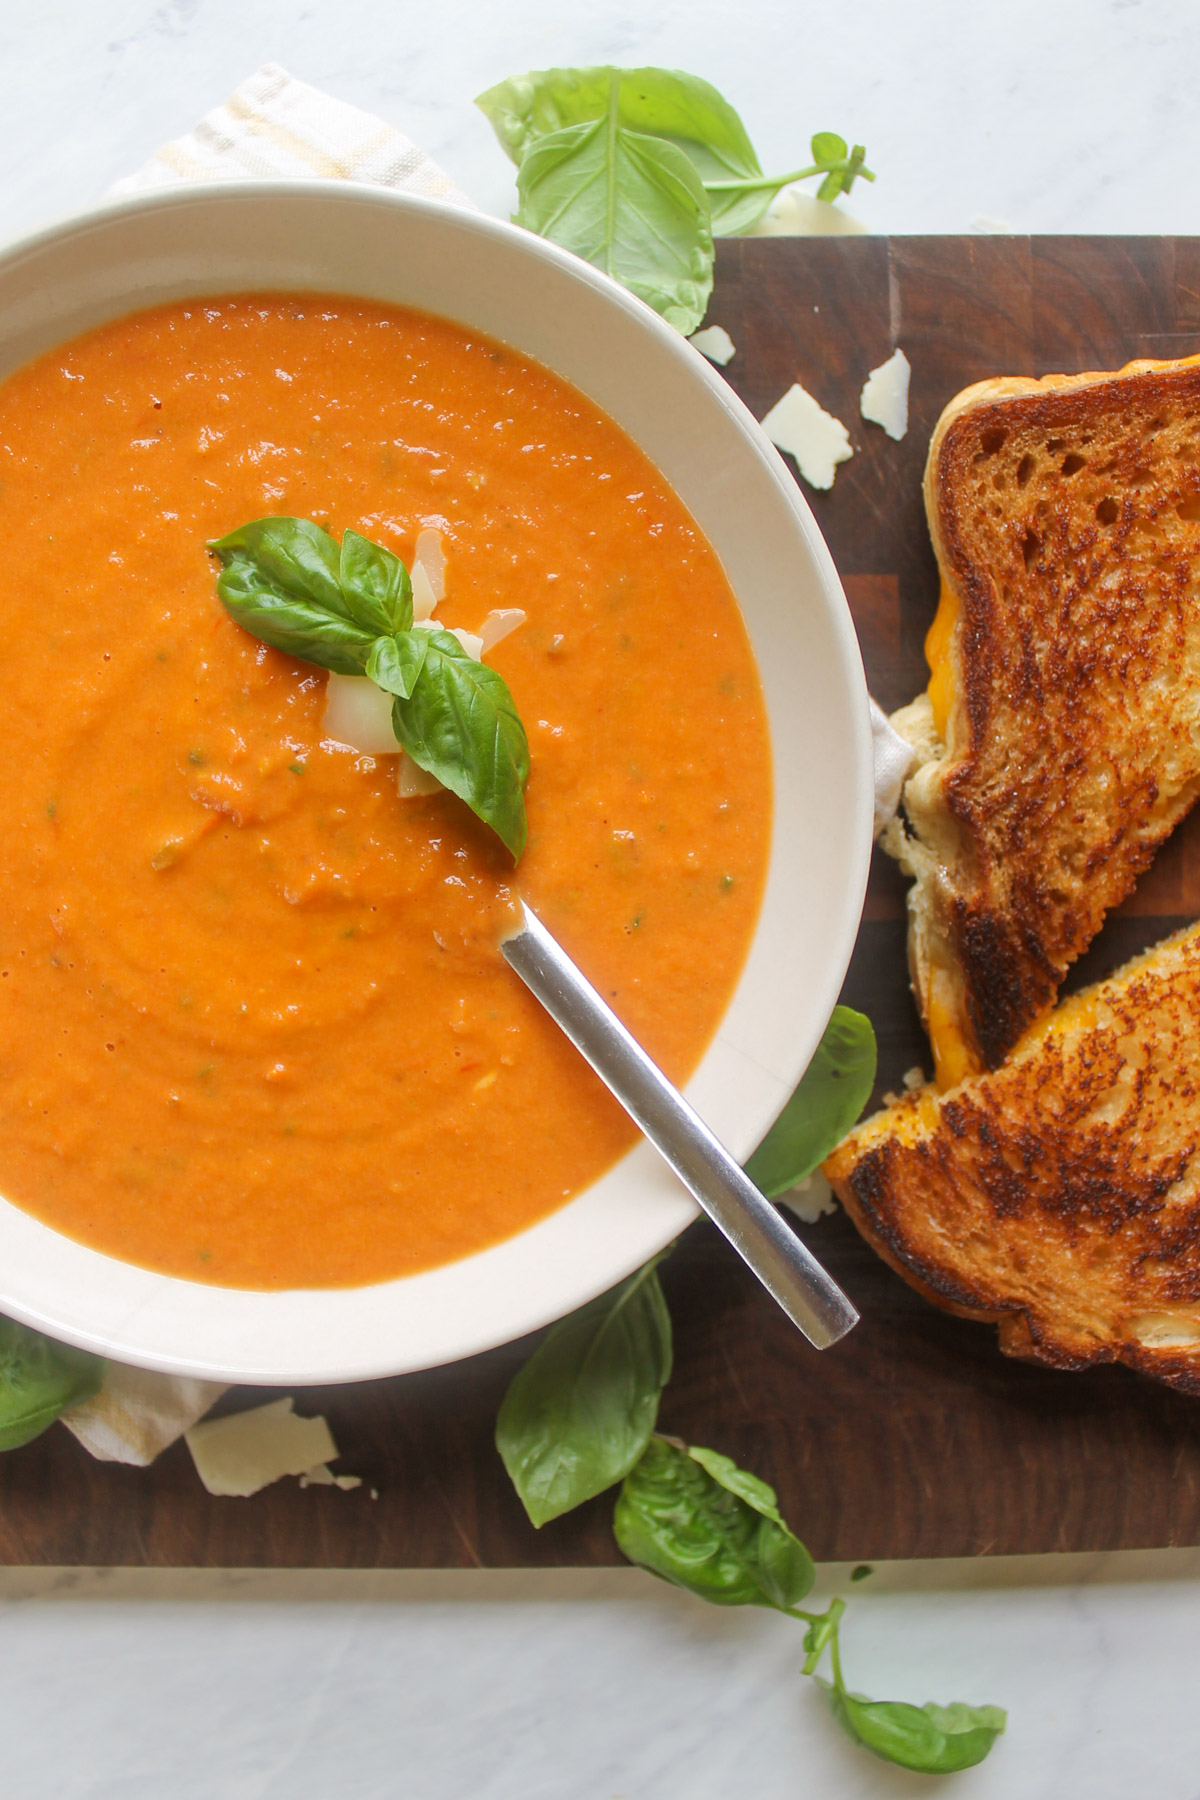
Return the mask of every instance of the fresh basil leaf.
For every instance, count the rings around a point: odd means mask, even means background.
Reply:
[[[690,1450],[673,1441],[654,1436],[622,1486],[613,1520],[618,1546],[631,1561],[710,1602],[723,1605],[755,1604],[790,1611],[811,1588],[815,1572],[807,1550],[789,1531],[777,1511],[774,1492],[715,1452]]]
[[[767,1197],[780,1195],[812,1172],[854,1125],[868,1100],[876,1076],[877,1048],[873,1029],[865,1016],[843,1006],[836,1007],[810,1065],[770,1131],[745,1165],[747,1174]]]
[[[378,686],[394,696],[407,699],[411,696],[425,661],[430,635],[427,631],[406,631],[399,635],[378,638],[373,645],[366,664],[366,674]]]
[[[255,636],[283,652],[344,674],[362,675],[371,645],[378,632],[356,621],[339,582],[340,553],[336,540],[309,520],[270,517],[246,525],[208,546],[223,564],[217,583],[218,596],[232,617]]]
[[[607,115],[613,79],[619,78],[618,122],[630,130],[661,138],[685,152],[704,183],[761,180],[762,171],[744,125],[734,108],[706,81],[681,71],[652,68],[621,70],[604,66],[579,69],[555,69],[533,72],[499,84],[476,98],[506,151],[517,165],[537,139],[568,127],[597,120]],[[746,230],[763,212],[783,178],[774,186],[709,193],[713,233],[727,235]]]
[[[429,641],[411,696],[395,698],[392,724],[399,742],[418,766],[437,777],[495,831],[518,861],[524,848],[527,832],[524,792],[529,773],[529,751],[525,732],[506,682],[495,670],[469,656],[456,637],[445,631],[418,633]]]
[[[249,522],[208,546],[226,564],[239,555],[251,561],[264,579],[294,598],[307,600],[324,611],[350,618],[339,579],[340,550],[335,538],[311,520],[285,516],[273,516]]]
[[[413,621],[412,588],[409,572],[402,561],[389,550],[351,530],[346,530],[342,538],[339,563],[339,582],[345,601],[357,623],[378,633],[407,632]]]
[[[852,1739],[882,1759],[914,1771],[933,1774],[957,1772],[982,1762],[1006,1727],[1005,1710],[991,1706],[971,1707],[960,1703],[944,1708],[930,1703],[920,1708],[903,1702],[874,1702],[819,1677],[815,1678],[826,1692],[835,1718]]]
[[[663,139],[631,131],[618,123],[615,88],[607,115],[593,122],[572,126],[537,139],[524,155],[518,173],[519,223],[568,249],[627,287],[685,335],[695,330],[703,318],[712,286],[713,249],[709,206],[700,177],[686,154]]]
[[[751,142],[735,109],[706,81],[684,72],[650,67],[624,70],[607,65],[575,69],[548,69],[510,78],[478,96],[475,103],[486,115],[509,156],[517,165],[536,140],[572,125],[591,122],[608,114],[614,78],[620,82],[618,122],[634,130],[667,138],[691,155],[702,174],[760,172]]]
[[[778,1509],[774,1490],[757,1476],[741,1469],[725,1454],[703,1447],[691,1446],[688,1453],[719,1485],[742,1500],[755,1511],[781,1525],[785,1524]]]
[[[537,1527],[583,1503],[625,1477],[643,1453],[655,1426],[661,1392],[671,1372],[672,1340],[670,1320],[657,1274],[658,1256],[624,1282],[555,1326],[509,1386],[497,1419],[496,1447],[532,1522]]]
[[[100,1387],[106,1366],[102,1359],[57,1342],[13,1320],[0,1317],[0,1451],[17,1448],[41,1434],[67,1407],[91,1397]]]

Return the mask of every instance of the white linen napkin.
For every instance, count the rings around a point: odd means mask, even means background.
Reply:
[[[189,135],[163,145],[141,169],[113,185],[108,194],[117,196],[192,180],[272,178],[345,179],[375,184],[474,209],[474,203],[434,161],[389,124],[291,77],[281,66],[269,62],[248,78],[225,103],[207,114]],[[192,1427],[226,1390],[224,1386],[112,1364],[97,1396],[64,1414],[63,1422],[94,1457],[144,1466]],[[913,761],[912,748],[894,732],[880,708],[870,702],[875,762],[875,835],[895,813],[903,780]]]
[[[252,179],[258,178],[343,179],[379,185],[475,209],[473,202],[431,158],[386,122],[293,78],[279,64],[267,63],[247,79],[224,104],[207,114],[189,135],[163,145],[144,166],[108,189],[111,197],[171,185],[183,180]]]

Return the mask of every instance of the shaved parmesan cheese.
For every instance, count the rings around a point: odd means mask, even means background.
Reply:
[[[498,643],[524,623],[526,616],[524,610],[517,608],[493,609],[485,620],[481,634],[481,653],[485,654]]]
[[[401,755],[397,772],[397,790],[400,798],[425,797],[443,790],[443,785],[436,776],[422,769],[408,755]]]
[[[422,623],[428,621],[436,608],[437,602],[430,578],[423,564],[419,560],[414,562],[411,572],[414,623]]]
[[[723,327],[715,326],[706,328],[695,333],[690,337],[689,342],[712,362],[722,366],[726,365],[735,353],[735,346],[727,331]]]
[[[324,736],[362,754],[373,755],[397,754],[399,749],[392,725],[392,697],[366,677],[349,676],[331,672],[327,680],[325,710],[322,723]]]
[[[316,1466],[336,1459],[339,1453],[324,1417],[302,1418],[295,1414],[291,1395],[262,1406],[195,1425],[184,1435],[203,1486],[213,1495],[248,1497],[283,1477],[303,1474]]]
[[[421,565],[428,579],[436,604],[445,597],[445,556],[441,532],[433,527],[421,530],[416,540],[414,560]]]
[[[482,638],[478,635],[460,628],[449,628],[450,635],[458,639],[467,655],[477,661],[481,661],[482,645]]]
[[[804,479],[815,488],[824,490],[832,488],[836,466],[853,456],[848,432],[840,420],[825,411],[800,384],[796,382],[762,420],[763,429],[776,446],[794,457]]]
[[[898,347],[888,361],[871,371],[861,393],[860,407],[863,418],[881,425],[890,437],[898,442],[906,435],[908,420],[908,399],[911,367],[903,351]]]
[[[820,1170],[816,1170],[789,1191],[779,1196],[779,1202],[805,1223],[815,1223],[820,1217],[838,1211],[838,1204],[826,1179]]]

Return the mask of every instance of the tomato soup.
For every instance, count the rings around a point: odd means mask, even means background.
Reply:
[[[769,837],[769,748],[759,682],[739,611],[714,554],[663,479],[615,425],[559,378],[478,334],[420,314],[319,296],[241,296],[169,306],[100,328],[20,371],[0,389],[0,542],[4,543],[5,753],[0,762],[0,1192],[62,1233],[127,1261],[194,1280],[259,1289],[360,1285],[456,1260],[530,1225],[601,1174],[635,1140],[634,1128],[506,966],[497,948],[518,891],[535,906],[674,1080],[688,1077],[725,1009],[755,925]],[[273,513],[361,531],[409,561],[422,527],[444,534],[447,624],[476,630],[492,608],[522,607],[527,621],[488,656],[508,682],[530,738],[529,845],[521,864],[451,795],[401,800],[392,759],[357,755],[323,733],[324,672],[262,646],[222,612],[206,541]]]

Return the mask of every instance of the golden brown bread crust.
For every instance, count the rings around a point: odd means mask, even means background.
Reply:
[[[994,1067],[1055,996],[1062,977],[1200,793],[1200,365],[1136,364],[1118,374],[984,382],[952,401],[933,434],[925,479],[926,510],[942,575],[959,606],[950,652],[954,696],[945,727],[945,754],[911,776],[903,799],[913,838],[892,843],[919,883],[912,897],[912,959],[919,1000],[928,1019],[930,967],[949,970],[954,1019],[978,1067]]]
[[[1003,1351],[1068,1369],[1118,1361],[1194,1394],[1200,1390],[1200,926],[1195,926],[1133,962],[1110,980],[1064,1002],[999,1071],[972,1077],[943,1096],[928,1088],[908,1096],[854,1131],[824,1165],[828,1179],[868,1243],[918,1290],[951,1313],[997,1322]]]

